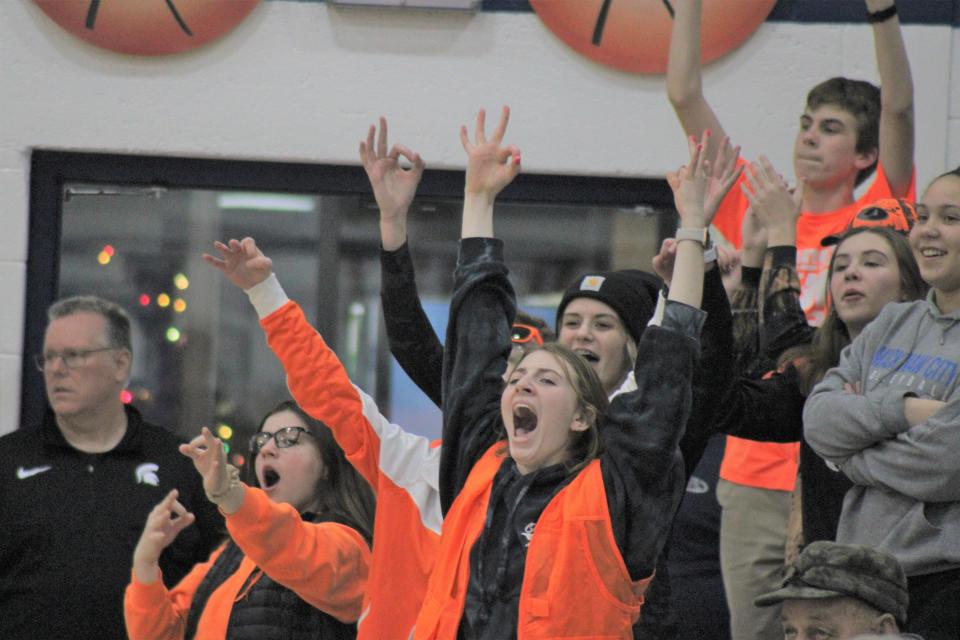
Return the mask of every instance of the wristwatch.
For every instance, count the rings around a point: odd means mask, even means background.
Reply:
[[[677,229],[675,236],[676,241],[688,240],[700,243],[703,248],[707,249],[710,238],[708,229],[706,227],[696,228],[684,228],[682,227]]]
[[[708,264],[717,260],[717,251],[716,246],[712,241],[708,228],[679,228],[676,233],[675,238],[677,241],[684,240],[690,240],[700,243],[703,247],[703,260],[704,264]]]

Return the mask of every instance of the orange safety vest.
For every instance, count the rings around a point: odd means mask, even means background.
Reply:
[[[637,581],[632,581],[614,538],[599,461],[595,459],[550,501],[537,521],[527,552],[519,605],[518,640],[564,637],[632,639],[632,626],[639,617],[644,593],[653,576]],[[465,603],[469,574],[469,554],[482,530],[495,474],[503,461],[501,441],[492,446],[474,466],[464,486],[444,520],[439,553],[414,632],[414,639],[452,640],[456,637]]]

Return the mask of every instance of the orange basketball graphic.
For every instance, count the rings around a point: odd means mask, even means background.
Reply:
[[[670,0],[529,0],[532,7],[544,24],[567,45],[594,61],[628,72],[653,74],[665,72],[672,24],[673,8]],[[704,63],[714,60],[742,44],[768,16],[777,0],[704,0],[702,23],[702,57]]]
[[[44,13],[65,30],[94,45],[120,53],[152,56],[184,52],[201,46],[231,31],[251,12],[259,0],[34,0]]]

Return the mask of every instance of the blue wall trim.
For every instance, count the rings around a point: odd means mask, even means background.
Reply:
[[[862,0],[778,0],[767,21],[782,22],[821,23],[865,23],[866,8]],[[960,28],[960,0],[898,0],[897,5],[902,24],[949,25]],[[481,11],[518,12],[533,12],[529,0],[482,0]],[[325,0],[271,0],[276,1],[322,2]]]
[[[866,9],[863,1],[841,0],[778,0],[767,21],[814,23],[865,23]],[[896,3],[901,23],[908,24],[945,25],[960,26],[960,0],[900,0]]]

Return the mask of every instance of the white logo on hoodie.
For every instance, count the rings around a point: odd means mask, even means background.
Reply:
[[[153,486],[159,486],[159,479],[157,473],[159,466],[154,463],[145,463],[138,466],[135,470],[135,478],[137,483],[146,484]]]

